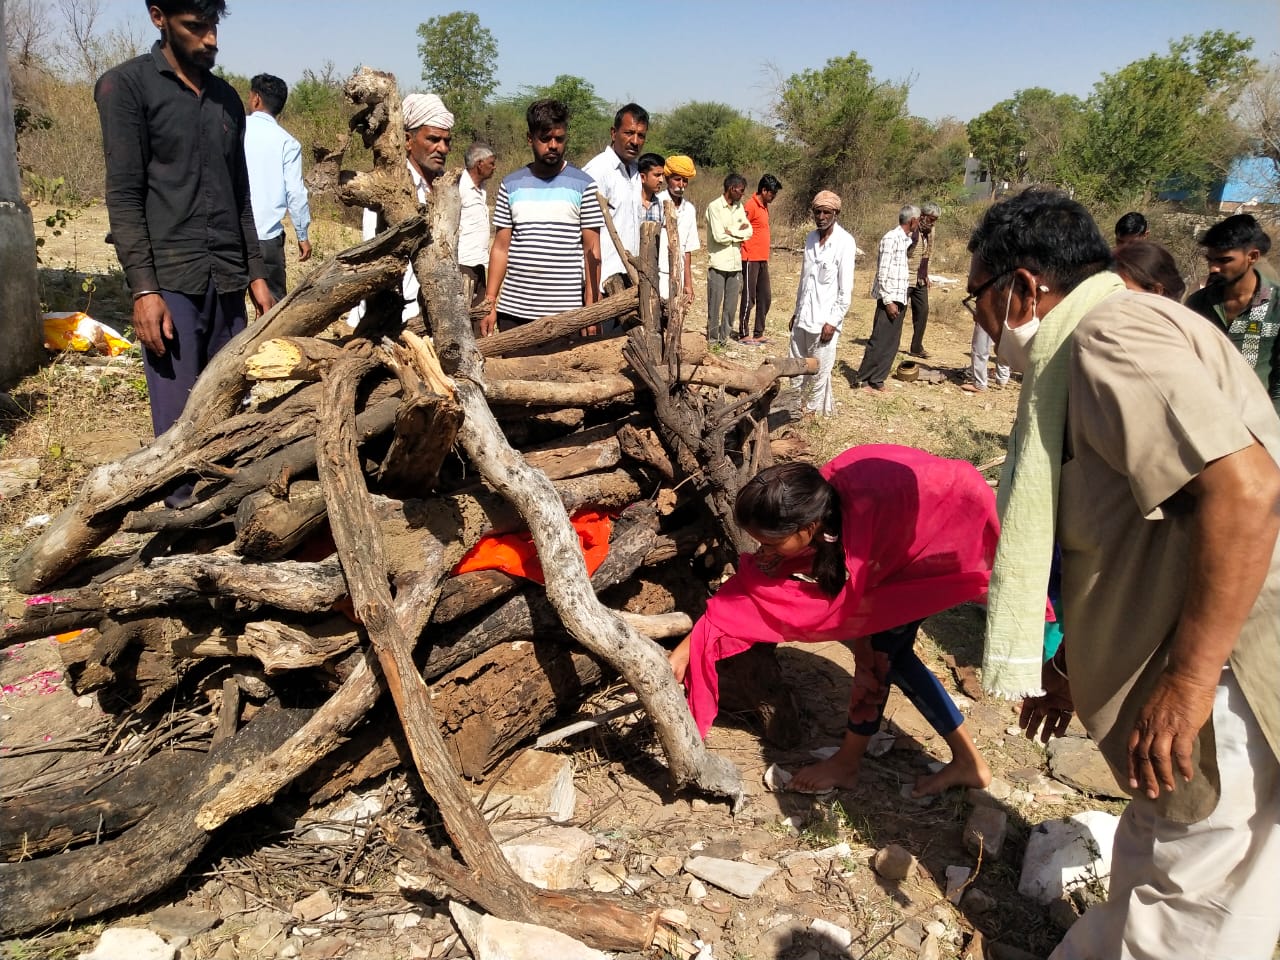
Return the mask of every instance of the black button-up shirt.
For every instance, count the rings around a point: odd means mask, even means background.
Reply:
[[[168,63],[158,40],[150,52],[109,70],[97,81],[94,94],[100,116],[106,162],[106,204],[117,254],[133,292],[167,290],[196,295],[205,293],[211,277],[218,293],[243,291],[251,279],[265,278],[250,202],[250,189],[243,148],[245,112],[238,95],[226,81],[208,73],[201,95],[187,87]]]

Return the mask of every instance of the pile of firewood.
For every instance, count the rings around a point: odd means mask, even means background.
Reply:
[[[458,216],[456,177],[437,180],[425,217],[406,177],[398,96],[393,77],[365,70],[348,81],[347,94],[362,108],[352,122],[375,152],[373,172],[340,174],[341,148],[324,156],[315,179],[330,177],[345,202],[379,208],[390,228],[378,237],[338,255],[214,358],[178,423],[145,450],[94,471],[76,500],[18,560],[14,585],[43,599],[5,629],[5,642],[83,630],[63,647],[69,683],[122,713],[147,716],[199,695],[214,703],[217,719],[207,750],[161,751],[121,772],[34,791],[5,788],[2,825],[3,933],[20,933],[136,901],[175,880],[219,826],[301,782],[318,801],[410,760],[438,807],[460,860],[404,835],[397,842],[455,894],[501,916],[550,924],[606,948],[645,948],[660,924],[656,909],[597,895],[535,890],[511,873],[458,776],[477,778],[605,676],[618,674],[633,688],[652,720],[676,785],[739,799],[738,772],[703,749],[656,639],[687,633],[706,587],[747,543],[730,509],[740,484],[773,459],[787,412],[771,410],[782,378],[805,372],[804,361],[775,361],[750,370],[708,354],[705,336],[685,332],[681,302],[658,303],[657,225],[647,224],[629,292],[476,342],[454,255]],[[459,559],[487,534],[531,532],[546,585],[491,569],[454,575]],[[614,516],[607,558],[589,577],[569,516],[586,507]],[[424,330],[400,329],[399,279],[412,262],[425,295]],[[141,535],[136,553],[104,561],[95,550],[122,530]],[[390,691],[399,726],[370,722],[383,690]],[[579,338],[579,330],[612,321],[620,327],[613,336]],[[354,332],[341,318],[362,299],[367,310]],[[185,503],[165,507],[165,497],[195,487]]]

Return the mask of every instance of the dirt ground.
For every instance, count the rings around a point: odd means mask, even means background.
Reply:
[[[1045,956],[1063,932],[1046,910],[1016,893],[1025,837],[1037,823],[1087,808],[1119,811],[1119,804],[1088,798],[1047,778],[1044,750],[1017,735],[1015,705],[967,697],[960,686],[980,659],[982,610],[968,605],[929,619],[920,639],[921,653],[957,699],[980,749],[1011,794],[1003,803],[1011,831],[1001,855],[977,862],[961,841],[970,804],[959,790],[923,804],[902,795],[930,762],[948,759],[945,745],[895,690],[885,724],[895,740],[886,755],[865,761],[860,788],[819,798],[765,790],[761,777],[771,763],[792,767],[808,762],[810,750],[840,742],[853,663],[840,644],[784,646],[779,657],[811,735],[801,749],[782,753],[766,745],[748,718],[724,716],[710,732],[708,746],[740,767],[749,797],[736,818],[724,804],[671,793],[651,728],[639,714],[551,747],[574,760],[579,801],[575,822],[596,837],[598,865],[621,864],[640,897],[687,911],[690,930],[719,959],[960,957],[978,930],[1007,957]],[[180,883],[153,902],[107,921],[143,927],[173,904],[212,912],[216,922],[181,946],[183,958],[466,956],[440,903],[399,893],[387,845],[355,836],[319,847],[296,827],[297,806],[287,800],[222,836]],[[982,464],[1000,457],[1017,402],[1017,388],[972,395],[959,389],[972,325],[960,305],[967,261],[954,238],[934,263],[934,272],[957,281],[935,287],[924,368],[942,372],[943,383],[891,381],[882,395],[851,388],[870,326],[873,255],[859,261],[854,305],[846,324],[836,369],[837,416],[802,426],[818,462],[863,441],[902,443]],[[0,502],[0,560],[6,560],[39,532],[35,518],[65,506],[90,466],[122,455],[151,439],[140,366],[129,358],[91,367],[60,357],[10,392],[22,412],[3,422],[1,458],[39,458],[38,486]],[[103,243],[106,210],[100,205],[81,210],[57,235],[41,224],[43,297],[49,309],[82,309],[87,276],[94,287],[90,313],[124,330],[128,303],[112,250]],[[7,651],[0,748],[11,756],[32,750],[31,738],[71,736],[51,723],[56,693],[66,694],[44,641]],[[702,899],[678,865],[694,853],[783,866],[748,900],[712,888]],[[774,249],[769,344],[727,348],[728,355],[748,362],[784,353],[799,270],[798,242]],[[0,958],[71,957],[91,948],[107,920],[0,944]],[[868,865],[876,849],[898,843],[919,858],[920,869],[903,883],[885,882]],[[289,915],[295,902],[323,887],[342,910],[300,935]],[[402,774],[372,788],[387,808],[409,818],[429,806]],[[955,864],[977,869],[971,884],[991,901],[957,909],[945,898],[945,869]],[[814,918],[850,931],[851,942],[817,941],[791,947],[779,932]],[[318,263],[355,238],[349,229],[322,222],[312,232]],[[702,261],[694,259],[699,279],[695,318],[705,315]],[[807,859],[788,856],[840,844],[849,850]],[[84,718],[104,722],[93,703],[79,703]],[[602,709],[614,702],[606,692],[591,706]],[[859,246],[874,251],[875,239],[859,235]]]

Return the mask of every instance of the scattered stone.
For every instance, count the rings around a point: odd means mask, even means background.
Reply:
[[[873,860],[873,867],[878,875],[888,880],[895,881],[901,881],[910,876],[917,862],[915,857],[903,847],[897,844],[891,844],[875,852]]]
[[[555,930],[530,924],[504,920],[472,911],[456,901],[450,901],[449,908],[456,926],[475,960],[527,960],[531,958],[554,957],[558,960],[610,960],[609,955]]]
[[[381,789],[344,797],[332,810],[309,816],[305,820],[320,821],[299,834],[301,838],[322,843],[345,843],[365,835],[366,826],[383,812],[383,797]],[[332,826],[336,823],[349,826]]]
[[[316,921],[337,909],[327,891],[323,888],[316,891],[307,897],[295,902],[291,909],[291,916],[305,922]]]
[[[344,937],[331,935],[322,937],[310,943],[304,945],[300,954],[300,960],[336,960],[346,956],[351,949],[352,945],[351,941]]]
[[[1118,817],[1101,811],[1085,811],[1063,820],[1046,821],[1035,828],[1029,838],[1018,888],[1020,894],[1047,906],[1076,887],[1095,882],[1105,887],[1109,878],[1111,853]]]
[[[963,837],[964,846],[976,855],[981,851],[984,855],[995,859],[1000,856],[1007,833],[1008,820],[1004,811],[991,806],[978,806],[973,809],[964,828]]]
[[[898,925],[893,933],[894,941],[912,951],[918,951],[924,939],[923,927],[918,919],[910,919]]]
[[[883,757],[896,747],[897,737],[881,729],[871,736],[866,749],[866,755],[875,758]]]
[[[998,905],[996,899],[982,890],[975,887],[969,887],[962,896],[961,907],[969,912],[977,914],[988,913]]]
[[[841,842],[832,846],[815,851],[807,850],[797,851],[787,854],[779,859],[781,866],[790,867],[794,864],[804,862],[828,861],[852,856],[852,849],[848,843]]]
[[[20,458],[0,461],[0,499],[12,499],[27,490],[34,489],[38,484],[40,471],[39,458]]]
[[[772,792],[785,792],[789,787],[793,775],[775,763],[770,765],[765,772],[762,779],[766,789]]]
[[[712,807],[710,802],[702,798],[694,798],[690,803],[691,812],[708,812]]]
[[[397,915],[392,918],[392,925],[395,930],[404,930],[418,927],[422,922],[423,918],[421,914],[417,912],[412,911],[404,914]]]
[[[999,778],[994,778],[986,788],[967,788],[966,797],[969,804],[975,806],[999,806],[1002,802],[1010,800],[1014,789],[1005,781]]]
[[[809,930],[810,935],[821,938],[825,941],[822,946],[834,946],[841,950],[847,950],[853,942],[853,933],[841,926],[821,919],[814,919],[810,925]]]
[[[612,893],[616,892],[624,887],[626,879],[625,869],[615,864],[597,864],[590,867],[587,871],[585,879],[588,887],[595,892],[604,893]]]
[[[174,960],[177,950],[156,933],[145,928],[129,927],[112,927],[104,930],[92,952],[79,954],[79,960]]]
[[[918,797],[913,796],[914,785],[909,783],[903,785],[900,791],[900,797],[905,801],[918,807],[926,807],[935,803],[938,799],[938,795],[929,795]]]
[[[696,878],[692,878],[689,882],[687,889],[687,896],[696,903],[706,898],[708,894],[707,888],[701,881]]]
[[[924,929],[926,933],[934,937],[938,938],[945,937],[947,930],[946,924],[939,920],[934,920],[925,924]]]
[[[493,811],[547,818],[555,822],[565,822],[572,819],[575,813],[577,796],[573,783],[573,768],[571,760],[567,756],[536,750],[526,750],[496,781],[472,787],[477,799],[487,791],[488,795],[484,809],[486,813]]]
[[[300,956],[304,945],[302,938],[294,936],[287,939],[276,955],[283,960],[291,960]]]
[[[1035,795],[1028,791],[1022,790],[1012,790],[1009,798],[1009,802],[1015,805],[1026,806],[1032,804],[1035,799]]]
[[[1073,925],[1079,916],[1070,897],[1064,896],[1049,904],[1048,912],[1050,920],[1060,929],[1065,931]]]
[[[839,750],[839,746],[818,747],[810,751],[811,756],[818,760],[827,760],[834,756]]]
[[[149,927],[163,937],[171,941],[177,937],[193,938],[213,928],[219,922],[219,914],[213,911],[196,909],[185,904],[159,908],[151,914]]]
[[[946,897],[954,905],[958,906],[971,874],[970,868],[963,866],[953,865],[947,867],[945,871],[946,883]]]
[[[942,960],[942,952],[938,936],[930,934],[924,941],[919,951],[918,956],[919,960]]]
[[[226,940],[221,943],[213,955],[213,960],[239,960],[240,955],[232,941]],[[80,960],[84,960],[83,956]]]
[[[592,835],[576,827],[546,826],[499,843],[503,855],[518,875],[528,882],[542,889],[555,890],[575,887],[596,854],[596,841]]]
[[[685,871],[702,880],[742,898],[750,898],[768,878],[777,872],[777,866],[763,866],[705,856],[690,858],[684,865]]]
[[[652,869],[663,878],[669,878],[680,871],[682,861],[678,858],[674,856],[661,856],[653,860]]]
[[[742,841],[732,838],[723,838],[709,842],[704,848],[703,854],[708,857],[729,860],[736,860],[742,857],[744,850]]]
[[[1081,792],[1095,796],[1111,798],[1126,798],[1127,794],[1121,790],[1110,768],[1093,741],[1076,737],[1066,737],[1052,740],[1047,748],[1049,769],[1053,777]]]
[[[269,951],[274,952],[285,938],[285,931],[283,925],[277,921],[269,919],[260,922],[241,931],[236,938],[236,946],[242,954],[253,955]]]

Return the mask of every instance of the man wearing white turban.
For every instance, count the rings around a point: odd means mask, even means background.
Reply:
[[[451,144],[451,132],[455,118],[437,94],[414,94],[403,98],[402,113],[406,139],[406,162],[419,202],[426,202],[433,182],[444,171]],[[411,266],[406,268],[402,284],[404,303],[402,317],[406,322],[421,314],[419,302],[419,284]],[[365,208],[362,223],[362,239],[369,240],[385,226],[377,212]],[[362,302],[349,315],[349,323],[354,327],[364,313],[365,306]]]

